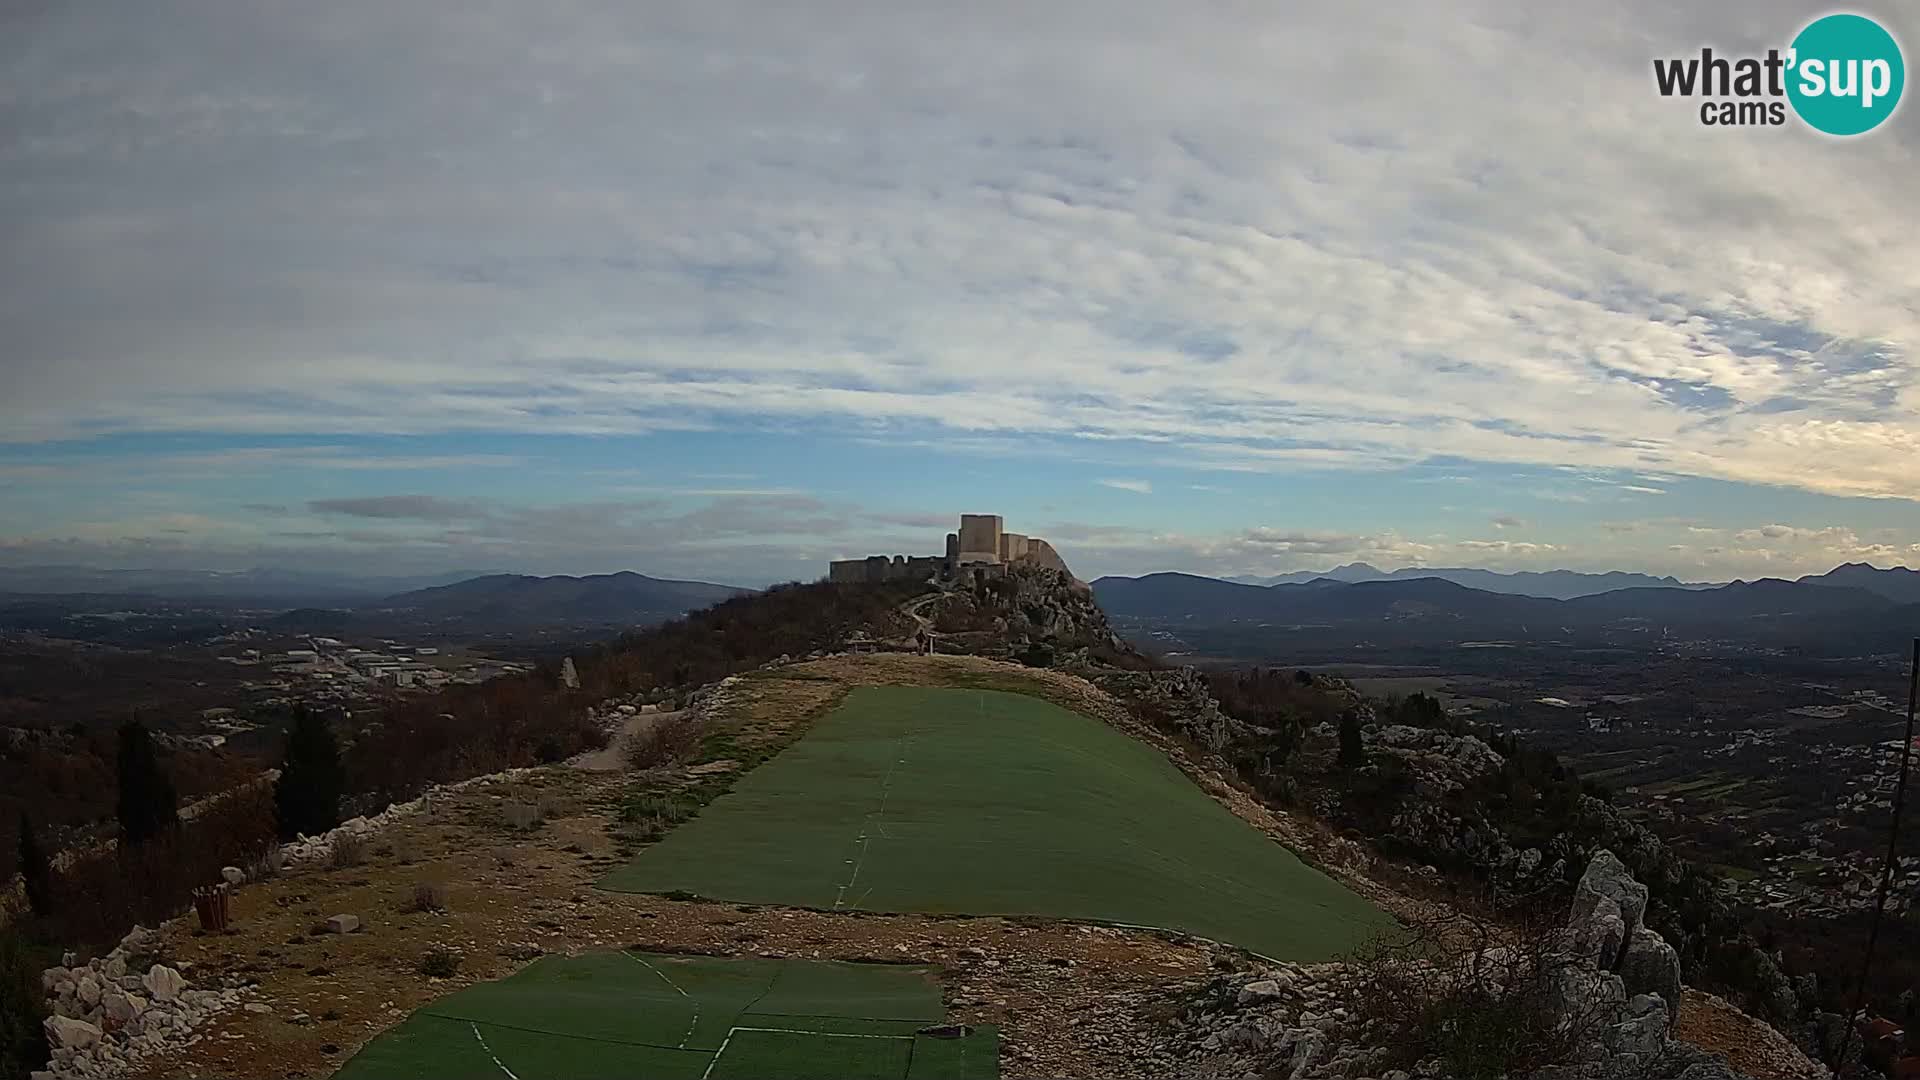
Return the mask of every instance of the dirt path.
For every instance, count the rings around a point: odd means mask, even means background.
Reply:
[[[625,719],[620,730],[610,738],[606,747],[574,759],[573,767],[590,772],[616,772],[626,768],[627,749],[632,739],[661,722],[677,715],[677,711],[637,713]]]

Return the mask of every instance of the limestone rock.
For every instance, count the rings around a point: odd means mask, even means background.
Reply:
[[[83,1050],[96,1044],[102,1033],[99,1027],[81,1020],[59,1016],[51,1016],[43,1022],[50,1046],[72,1050]]]
[[[152,996],[153,1000],[160,1002],[169,1002],[174,1000],[186,985],[186,980],[178,971],[164,965],[156,964],[149,970],[142,983]]]
[[[117,991],[106,994],[102,1001],[103,1012],[109,1023],[116,1026],[126,1024],[143,1013],[147,1004],[140,996]]]
[[[222,878],[228,885],[237,887],[245,883],[246,879],[245,873],[240,867],[228,866],[221,869]]]
[[[76,987],[75,994],[83,1004],[89,1008],[99,1003],[104,989],[95,975],[90,972],[80,977]]]
[[[1630,935],[1629,924],[1616,901],[1610,896],[1593,896],[1583,912],[1578,901],[1568,927],[1577,956],[1601,969],[1612,970],[1617,966]]]
[[[1576,888],[1573,909],[1575,918],[1580,918],[1602,898],[1611,899],[1616,905],[1629,933],[1642,926],[1648,897],[1648,888],[1633,878],[1625,865],[1610,850],[1602,849],[1595,853]]]
[[[359,917],[351,914],[338,914],[327,918],[326,923],[327,932],[335,934],[346,934],[357,930],[361,924]]]
[[[1644,926],[1632,933],[1618,968],[1628,994],[1653,994],[1659,996],[1676,1020],[1680,1001],[1681,973],[1677,951],[1656,932]]]
[[[1238,990],[1237,1003],[1243,1006],[1261,1004],[1283,998],[1283,991],[1279,983],[1271,978],[1249,983]]]
[[[1628,1002],[1625,1019],[1612,1026],[1605,1036],[1605,1046],[1612,1054],[1632,1054],[1640,1061],[1647,1061],[1660,1052],[1666,1043],[1669,1024],[1669,1015],[1664,1002],[1650,995],[1641,994]]]

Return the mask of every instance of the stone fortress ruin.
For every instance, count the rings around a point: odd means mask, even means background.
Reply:
[[[963,570],[988,575],[1004,572],[1009,565],[1034,565],[1071,573],[1057,551],[1044,539],[1005,531],[1001,515],[962,514],[958,531],[946,534],[945,554],[938,556],[874,555],[861,559],[831,561],[827,580],[837,583],[866,583],[954,576]]]

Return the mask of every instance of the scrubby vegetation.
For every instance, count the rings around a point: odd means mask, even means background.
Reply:
[[[1574,1060],[1579,1050],[1599,1036],[1614,1012],[1599,996],[1570,1002],[1564,989],[1568,979],[1579,977],[1567,932],[1544,921],[1521,926],[1458,910],[1408,922],[1402,930],[1374,940],[1349,962],[1343,976],[1343,996],[1367,1025],[1373,1041],[1393,1055],[1383,1065],[1410,1070],[1423,1060],[1438,1059],[1446,1076],[1475,1080],[1524,1075]]]
[[[30,947],[23,934],[13,928],[0,928],[0,1080],[24,1080],[34,1071],[44,1068],[49,1050],[42,1025],[48,1013],[39,974],[55,956],[42,954]]]

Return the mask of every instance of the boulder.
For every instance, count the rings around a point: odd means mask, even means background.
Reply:
[[[56,988],[64,981],[69,983],[72,979],[72,974],[68,968],[60,966],[54,966],[43,970],[41,978],[43,992],[56,993]]]
[[[1681,999],[1681,971],[1677,951],[1656,932],[1643,926],[1630,936],[1618,968],[1627,992],[1631,994],[1650,994],[1659,996],[1666,1006],[1671,1020],[1677,1020]]]
[[[1610,1018],[1628,999],[1620,977],[1588,966],[1568,966],[1553,973],[1551,991],[1555,1010],[1562,1016],[1575,1019],[1596,1018]]]
[[[1664,1003],[1654,996],[1641,994],[1627,1002],[1625,1018],[1610,1026],[1604,1037],[1605,1046],[1611,1054],[1633,1054],[1639,1061],[1644,1062],[1659,1054],[1666,1044],[1669,1025],[1669,1013]]]
[[[119,991],[114,991],[107,994],[102,1001],[103,1013],[109,1024],[116,1027],[126,1024],[142,1014],[147,1004],[140,996]]]
[[[1577,920],[1593,909],[1601,899],[1612,899],[1625,923],[1628,933],[1642,926],[1648,897],[1648,888],[1633,877],[1624,864],[1610,850],[1602,849],[1594,854],[1575,891],[1572,916]]]
[[[361,921],[358,916],[350,914],[338,914],[328,918],[325,925],[328,932],[335,934],[347,934],[356,930],[361,926]]]
[[[83,1050],[96,1044],[102,1033],[99,1027],[81,1020],[60,1016],[51,1016],[44,1021],[44,1027],[50,1046],[57,1049]]]
[[[178,971],[164,965],[154,964],[142,981],[154,1001],[163,1002],[172,1002],[186,985],[186,980]]]
[[[1617,967],[1629,936],[1628,923],[1617,903],[1610,896],[1591,897],[1584,912],[1576,903],[1575,912],[1569,923],[1568,929],[1577,958],[1609,972]]]
[[[80,977],[76,986],[75,995],[84,1005],[90,1008],[100,1002],[103,992],[103,988],[98,979],[91,971]]]
[[[1798,1020],[1803,1009],[1791,983],[1771,955],[1755,947],[1751,953],[1759,1000],[1768,1016],[1762,1018],[1786,1022]]]
[[[228,885],[237,887],[245,883],[246,879],[245,873],[241,868],[233,866],[222,867],[220,872],[223,879]]]
[[[1247,984],[1241,987],[1236,996],[1237,1003],[1242,1006],[1259,1005],[1281,999],[1284,993],[1280,984],[1275,979],[1262,979]]]

